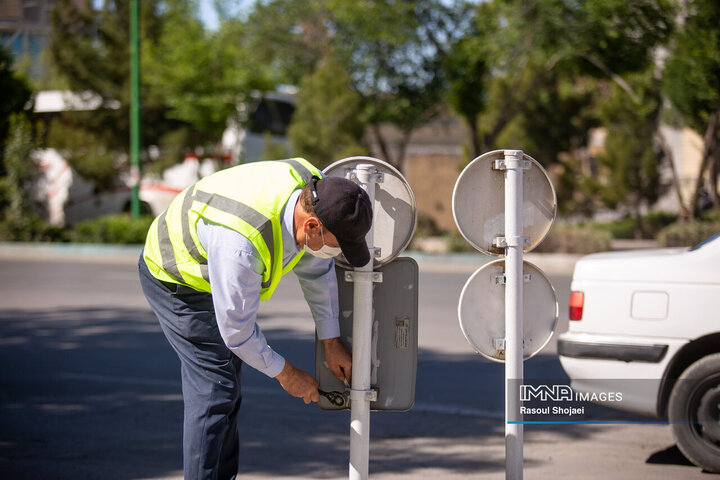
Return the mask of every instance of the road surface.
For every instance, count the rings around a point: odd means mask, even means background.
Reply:
[[[0,420],[0,479],[181,479],[182,401],[179,378],[179,365],[144,300],[136,278],[136,264],[131,256],[9,253],[0,251]],[[370,478],[380,480],[418,479],[504,479],[503,365],[487,361],[472,351],[459,330],[456,311],[461,288],[477,264],[462,262],[420,262],[419,358],[415,406],[408,412],[372,413]],[[326,412],[285,394],[276,381],[245,368],[241,415],[241,479],[340,479],[348,477],[349,412]],[[708,477],[680,456],[667,425],[541,425],[525,426],[524,471],[527,479],[691,479]],[[297,365],[313,371],[313,323],[293,275],[284,279],[272,301],[264,302],[258,320],[271,345]],[[546,378],[564,378],[552,341],[543,352],[525,363],[526,374]],[[567,327],[566,308],[570,277],[569,267],[546,269],[560,297],[560,332]]]

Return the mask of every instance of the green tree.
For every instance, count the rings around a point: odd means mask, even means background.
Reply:
[[[619,0],[572,2],[557,0],[538,0],[530,3],[517,0],[496,0],[498,20],[490,34],[492,41],[488,48],[492,53],[493,64],[492,111],[484,120],[487,124],[484,129],[485,145],[491,147],[504,128],[523,111],[535,95],[562,79],[597,78],[611,81],[624,90],[633,102],[638,100],[637,94],[623,76],[634,72],[643,71],[652,63],[654,48],[663,42],[672,30],[672,4],[667,0],[645,0],[630,2]]]
[[[585,143],[588,130],[600,124],[597,106],[600,101],[596,89],[607,90],[614,84],[623,92],[628,102],[637,103],[641,97],[628,77],[635,72],[644,71],[652,65],[655,48],[667,39],[672,30],[674,9],[670,0],[645,0],[630,2],[619,0],[576,2],[561,0],[496,0],[478,3],[469,29],[461,40],[451,45],[446,66],[453,109],[465,118],[471,130],[471,142],[483,151],[511,146],[524,149],[547,167],[561,163],[559,178],[563,186],[561,208],[574,205],[588,212],[593,203],[578,196],[577,188],[590,188],[591,182],[579,178],[581,159],[576,154]],[[456,64],[466,68],[475,67],[475,75],[456,74],[452,67]]]
[[[129,138],[130,79],[129,74],[129,0],[110,0],[102,2],[59,0],[53,4],[51,41],[49,45],[49,59],[53,69],[71,91],[85,98],[100,99],[99,105],[91,110],[83,106],[74,111],[63,112],[48,125],[49,131],[47,146],[63,151],[72,167],[101,190],[109,188],[115,182],[119,170],[126,167]],[[144,139],[153,144],[168,128],[162,102],[143,95],[142,122]],[[140,2],[141,42],[156,34],[158,15],[156,2]]]
[[[31,90],[26,80],[18,76],[13,70],[12,59],[9,52],[2,46],[0,46],[0,91],[3,92],[0,98],[0,176],[6,175],[6,170],[3,160],[3,149],[10,127],[10,120],[13,115],[23,111],[31,95]]]
[[[712,165],[710,192],[716,209],[720,206],[720,196],[718,192],[717,178],[720,173],[720,127],[719,123],[720,111],[720,4],[713,0],[694,0],[686,3],[683,22],[667,60],[664,72],[664,90],[674,107],[681,115],[684,122],[705,138],[701,164],[696,180],[695,190],[690,204],[693,215],[698,215],[699,199],[705,180],[706,173]]]
[[[236,44],[246,45],[254,61],[253,67],[261,65],[271,86],[283,84],[299,85],[302,79],[313,71],[316,65],[330,50],[331,35],[329,19],[330,13],[324,2],[300,0],[274,0],[266,2],[256,2],[252,10],[245,20],[235,19],[232,27],[233,39]]]
[[[54,68],[73,92],[97,95],[102,101],[100,107],[91,111],[66,112],[59,118],[61,134],[51,135],[49,146],[66,151],[73,167],[102,189],[111,185],[119,170],[126,168],[129,143],[129,115],[130,99],[129,76],[129,0],[106,0],[102,2],[59,0],[54,5],[52,16],[52,41],[50,45],[50,58]],[[165,2],[140,2],[141,82],[141,106],[142,145],[157,145],[165,154],[161,163],[167,165],[181,160],[182,156],[177,154],[185,149],[217,141],[229,113],[235,110],[237,95],[229,92],[223,81],[237,73],[221,66],[225,56],[214,57],[215,46],[197,19],[197,3],[193,0],[169,0]]]
[[[322,59],[331,57],[341,64],[351,81],[351,87],[361,99],[362,113],[359,117],[367,126],[387,161],[401,168],[407,143],[414,128],[436,114],[444,83],[438,55],[438,43],[455,39],[451,10],[438,0],[426,0],[415,2],[399,2],[387,1],[371,2],[276,0],[257,4],[247,21],[250,50],[264,58],[268,65],[268,75],[275,83],[298,83],[316,69]],[[401,132],[400,141],[395,145],[390,145],[382,130],[383,125],[393,125]],[[335,124],[339,126],[344,124],[336,119]]]
[[[340,64],[329,57],[320,63],[313,73],[302,81],[294,118],[289,130],[288,135],[295,153],[309,159],[319,167],[323,167],[343,157],[367,154],[366,148],[362,146],[363,123],[360,119],[361,108],[359,95],[350,88],[350,78]]]
[[[330,3],[334,8],[333,48],[345,64],[355,89],[362,97],[365,118],[373,140],[378,146],[385,160],[402,171],[407,146],[414,129],[440,114],[446,81],[442,66],[447,45],[459,37],[464,19],[462,15],[462,2],[449,3],[436,0],[422,0],[414,2],[347,2],[336,0]],[[384,134],[384,125],[393,125],[400,133],[393,145]]]
[[[598,160],[603,171],[601,176],[600,196],[605,205],[613,209],[624,209],[634,218],[636,227],[635,235],[638,239],[647,236],[641,215],[657,201],[662,194],[666,192],[669,186],[661,177],[661,167],[665,158],[662,150],[656,140],[662,102],[659,82],[651,72],[632,82],[640,101],[636,103],[627,101],[627,95],[616,87],[603,104],[602,109],[603,123],[608,131],[604,152],[599,156]]]
[[[35,147],[34,136],[30,122],[24,113],[15,113],[10,115],[8,128],[9,133],[4,150],[4,154],[6,174],[0,178],[0,238],[6,240],[33,240],[42,229],[42,223],[34,213],[31,188],[38,175],[39,171],[32,158],[32,152]]]
[[[71,166],[76,173],[86,180],[92,182],[97,191],[109,191],[118,183],[118,173],[125,167],[125,158],[116,151],[109,149],[103,138],[93,130],[83,128],[81,123],[75,121],[76,115],[72,112],[54,120],[46,137],[46,144],[56,149]]]
[[[452,110],[462,117],[469,129],[472,150],[471,154],[473,158],[479,156],[487,149],[478,129],[478,124],[480,117],[487,109],[489,102],[490,67],[491,67],[487,45],[490,28],[480,22],[491,22],[495,21],[491,11],[493,7],[492,3],[487,2],[479,5],[476,19],[469,26],[466,34],[449,45],[443,55],[443,68],[447,83],[447,101]]]
[[[60,0],[54,3],[52,13],[52,31],[49,52],[52,65],[67,82],[69,88],[76,93],[93,93],[101,99],[101,105],[93,111],[74,114],[72,120],[81,129],[91,132],[101,139],[108,149],[126,151],[129,137],[129,0],[108,0],[99,4],[87,1],[82,4],[69,0]],[[167,130],[167,124],[163,122],[165,108],[161,100],[143,95],[142,123],[146,140],[153,142],[158,135],[157,130]],[[157,2],[140,2],[141,42],[145,42],[149,38],[157,34],[159,17]]]
[[[167,109],[167,117],[191,126],[198,136],[198,141],[212,142],[220,137],[229,117],[236,115],[238,104],[244,100],[252,89],[265,89],[271,87],[271,83],[265,79],[263,61],[253,56],[244,39],[247,26],[240,21],[228,20],[215,32],[208,32],[197,16],[197,3],[190,0],[170,0],[165,3],[157,36],[148,39],[144,46],[142,70],[149,97],[162,99]]]

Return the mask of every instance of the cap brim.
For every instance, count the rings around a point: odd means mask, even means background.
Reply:
[[[370,254],[364,237],[361,241],[337,240],[344,256],[349,263],[355,267],[361,267],[367,265],[370,260]]]

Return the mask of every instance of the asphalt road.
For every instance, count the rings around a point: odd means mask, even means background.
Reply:
[[[131,257],[17,254],[0,251],[0,479],[181,479],[182,407],[178,363],[143,298],[136,277],[136,265]],[[456,311],[460,292],[475,265],[421,261],[419,321],[419,358],[415,406],[408,412],[377,412],[372,414],[370,472],[372,479],[504,479],[503,365],[484,360],[472,351],[459,330]],[[339,479],[348,477],[349,412],[326,412],[287,395],[274,380],[245,368],[241,417],[241,479],[275,478]],[[710,478],[680,456],[667,425],[529,425],[525,427],[524,470],[527,479],[679,479]],[[272,345],[292,362],[313,371],[313,325],[296,281],[289,275],[270,302],[264,302],[258,321]],[[552,341],[540,354],[524,363],[526,375],[547,378],[564,378]],[[567,328],[566,308],[570,277],[567,267],[547,271],[560,297],[560,331]]]

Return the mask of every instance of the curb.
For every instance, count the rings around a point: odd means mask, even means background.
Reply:
[[[0,258],[7,259],[45,261],[98,261],[116,263],[135,263],[142,251],[143,245],[121,245],[66,243],[0,242]],[[421,272],[471,273],[485,264],[502,257],[494,257],[479,253],[466,252],[462,253],[428,253],[417,251],[404,251],[401,256],[413,258],[418,264]],[[575,262],[584,255],[569,254],[535,253],[524,254],[524,259],[533,264],[548,274],[571,274]]]
[[[0,258],[6,259],[29,260],[45,261],[49,260],[62,261],[77,261],[81,260],[92,261],[129,262],[137,261],[142,250],[143,245],[117,245],[70,243],[55,243],[47,242],[43,243],[23,242],[0,242]]]
[[[501,259],[504,257],[495,257],[479,253],[462,253],[442,254],[426,253],[414,251],[403,252],[403,256],[412,257],[418,264],[421,272],[439,272],[472,273],[490,261]],[[524,254],[524,260],[534,265],[547,274],[553,275],[564,274],[572,274],[575,263],[585,255],[579,254],[549,253],[531,253]]]

